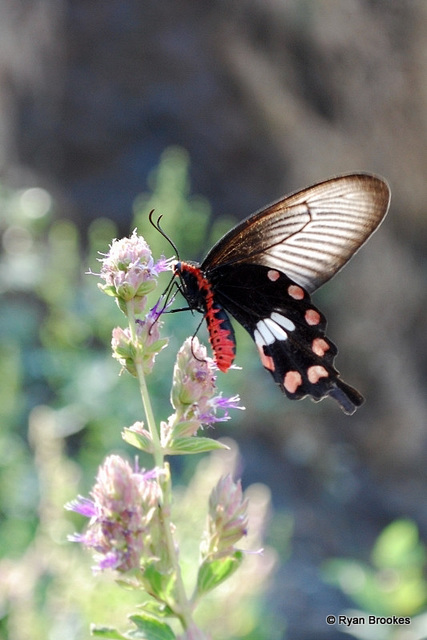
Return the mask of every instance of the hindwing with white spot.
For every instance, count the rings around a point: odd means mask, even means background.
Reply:
[[[269,317],[257,322],[253,337],[258,346],[262,346],[271,344],[276,340],[288,340],[288,332],[295,330],[295,326],[293,322],[284,316],[277,312],[273,312]]]
[[[272,375],[276,382],[290,399],[300,399],[309,394],[315,401],[329,395],[335,398],[345,412],[351,414],[363,401],[362,396],[354,389],[342,381],[333,363],[338,349],[325,335],[326,320],[323,314],[314,306],[308,293],[282,273],[259,265],[233,265],[233,267],[221,269],[221,285],[216,292],[217,301],[241,323],[254,339],[263,365]],[[215,288],[216,281],[214,272],[211,277]]]

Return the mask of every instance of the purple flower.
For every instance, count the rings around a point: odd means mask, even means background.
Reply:
[[[78,498],[72,501],[67,504],[67,508],[76,512],[86,517],[90,518],[96,516],[96,510],[95,503],[91,500],[82,496],[78,496]]]
[[[240,399],[239,395],[236,395],[229,398],[224,397],[220,394],[212,398],[209,403],[209,412],[200,416],[201,422],[204,424],[211,424],[217,422],[223,422],[231,419],[228,413],[228,409],[235,409],[244,410],[244,407],[239,405]],[[224,411],[224,416],[218,416],[216,412],[218,408]]]
[[[239,397],[223,398],[218,392],[216,385],[216,374],[217,367],[212,358],[207,356],[206,348],[200,344],[196,336],[186,340],[178,353],[173,376],[173,384],[171,394],[171,403],[175,410],[174,414],[170,416],[167,423],[163,423],[163,440],[166,447],[174,438],[194,435],[203,424],[208,425],[229,419],[228,409],[235,408],[244,409],[238,405]],[[226,412],[221,416],[217,415],[218,409]]]
[[[155,264],[149,247],[143,237],[138,235],[136,229],[129,238],[115,239],[110,246],[110,250],[101,260],[102,266],[100,276],[107,283],[99,287],[107,294],[116,297],[121,307],[128,301],[133,300],[137,306],[136,310],[141,312],[145,304],[147,294],[155,288],[157,278],[160,272],[170,269],[169,262],[163,257]]]
[[[153,537],[153,530],[157,530],[158,508],[160,497],[160,491],[152,472],[146,473],[136,467],[132,469],[128,462],[115,455],[108,457],[98,471],[96,482],[91,492],[91,499],[80,497],[66,506],[90,519],[86,532],[69,537],[73,541],[80,542],[86,547],[94,550],[98,570],[112,568],[122,572],[141,567],[141,557],[157,555],[153,547],[156,536]]]

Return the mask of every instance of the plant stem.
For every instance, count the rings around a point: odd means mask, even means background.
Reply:
[[[176,596],[178,607],[174,607],[175,612],[185,630],[195,625],[192,619],[192,606],[186,594],[184,584],[182,578],[181,568],[179,564],[177,548],[172,533],[172,525],[170,517],[171,509],[172,488],[169,463],[165,463],[164,468],[165,473],[162,478],[162,491],[164,500],[161,509],[164,534],[169,556],[176,578]]]
[[[192,619],[192,609],[191,604],[186,594],[178,558],[177,548],[172,533],[172,523],[170,518],[172,498],[172,487],[169,464],[164,462],[164,454],[155,420],[144,372],[142,359],[139,355],[138,342],[136,338],[136,323],[133,305],[130,301],[127,305],[127,314],[132,340],[136,350],[135,363],[140,387],[140,391],[148,428],[151,435],[154,450],[153,454],[155,465],[158,470],[158,482],[162,489],[163,501],[159,506],[161,514],[164,536],[172,569],[176,577],[176,605],[170,603],[185,630],[189,628],[196,628]]]
[[[152,439],[154,450],[153,456],[154,456],[155,465],[159,468],[163,468],[164,458],[163,451],[161,445],[159,434],[156,424],[149,394],[144,373],[142,360],[136,336],[136,323],[134,309],[132,302],[127,302],[127,314],[132,340],[136,350],[135,360],[134,360],[138,376],[141,396],[148,428]]]
[[[141,397],[147,422],[147,426],[152,439],[154,450],[153,454],[154,458],[155,466],[162,469],[164,462],[164,457],[159,435],[155,421],[150,398],[143,369],[142,363],[136,361],[136,366],[140,388]]]

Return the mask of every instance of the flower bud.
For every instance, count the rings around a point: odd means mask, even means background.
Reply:
[[[211,358],[207,357],[206,348],[199,341],[197,337],[187,338],[178,353],[173,376],[173,384],[171,396],[171,402],[174,408],[184,410],[200,402],[204,405],[215,393],[215,385],[214,364]]]
[[[243,498],[242,490],[240,480],[236,484],[230,475],[226,475],[219,480],[215,488],[212,490],[209,501],[209,511],[207,533],[202,552],[204,556],[228,553],[234,551],[234,546],[247,532],[248,517],[247,512],[248,501]]]
[[[146,375],[150,373],[154,365],[156,355],[168,344],[168,338],[160,338],[160,330],[163,324],[158,318],[158,312],[152,309],[147,315],[145,320],[137,320],[135,333],[136,341],[134,342],[129,328],[123,329],[117,326],[112,333],[112,347],[113,357],[119,361],[123,368],[127,369],[132,375],[137,376],[136,360],[137,358],[142,362],[143,370]]]

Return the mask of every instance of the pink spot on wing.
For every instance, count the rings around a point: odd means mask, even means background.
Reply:
[[[276,270],[272,270],[272,269],[267,272],[267,276],[269,279],[270,280],[274,282],[278,280],[280,277],[280,273]]]
[[[317,355],[322,358],[329,349],[330,349],[330,345],[322,338],[315,338],[312,343],[312,351]]]
[[[289,296],[293,298],[293,299],[300,300],[304,298],[305,294],[304,290],[300,287],[296,285],[290,285],[288,288],[288,292]]]
[[[330,376],[326,369],[323,366],[317,365],[308,368],[307,373],[308,379],[312,384],[316,384],[319,380],[321,378]]]
[[[273,372],[275,369],[274,361],[272,357],[268,356],[264,353],[263,346],[259,345],[257,345],[261,361],[261,362],[266,369]]]
[[[288,392],[292,394],[296,392],[297,388],[302,384],[302,378],[301,374],[297,371],[288,371],[285,375],[283,382],[284,387]]]
[[[308,325],[316,325],[320,323],[321,317],[319,313],[314,309],[308,309],[305,314],[305,319]]]

